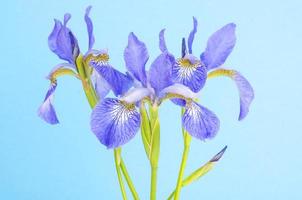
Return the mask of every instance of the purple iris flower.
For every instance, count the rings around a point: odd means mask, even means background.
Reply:
[[[44,101],[38,110],[38,115],[44,120],[48,123],[53,124],[59,123],[53,104],[53,100],[54,94],[57,84],[57,77],[61,75],[67,74],[71,74],[76,75],[77,70],[76,64],[76,60],[80,53],[80,52],[77,40],[75,36],[72,32],[67,26],[67,24],[71,17],[72,16],[68,13],[64,15],[64,19],[63,23],[55,18],[55,24],[53,29],[48,38],[48,45],[51,51],[53,51],[58,57],[67,62],[59,64],[53,68],[47,77],[51,82]],[[94,72],[93,73],[91,79],[100,98],[104,97],[109,92],[110,88],[106,81],[104,79]],[[84,18],[87,26],[88,36],[89,40],[88,45],[88,52],[85,54],[88,55],[92,50],[93,44],[94,44],[93,25],[89,15],[92,6],[88,6],[86,10]]]
[[[146,70],[146,64],[149,59],[148,51],[145,44],[136,37],[135,33],[130,33],[128,39],[128,44],[124,52],[124,57],[129,76],[133,78],[133,88],[128,91],[121,93],[119,98],[106,98],[95,107],[91,116],[91,129],[99,139],[101,143],[110,148],[116,148],[126,143],[133,138],[139,129],[141,121],[140,115],[136,108],[140,101],[145,98],[149,99],[153,106],[158,106],[168,96],[172,98],[180,96],[188,100],[192,106],[186,117],[186,122],[195,125],[200,118],[196,119],[191,118],[193,112],[200,115],[208,110],[195,103],[191,100],[198,96],[186,86],[178,83],[174,83],[172,77],[172,68],[175,61],[173,56],[167,50],[164,37],[164,29],[159,33],[160,43],[160,48],[162,52],[152,63],[148,72]],[[109,77],[116,74],[105,73],[103,70],[97,69],[101,76],[106,78],[113,87],[120,88],[119,77]],[[211,118],[207,118],[206,126],[210,126],[217,121],[212,114]],[[213,135],[212,131],[218,131],[214,128],[208,128],[201,134],[208,135]],[[107,69],[107,64],[103,62],[103,66],[95,64],[95,68],[100,67]]]
[[[236,26],[234,23],[230,23],[224,26],[213,34],[208,40],[207,45],[205,51],[201,54],[199,59],[193,55],[192,47],[195,35],[197,31],[197,21],[193,16],[193,29],[190,33],[188,39],[187,46],[184,38],[182,44],[182,57],[176,60],[175,64],[173,66],[172,75],[175,82],[179,82],[189,87],[193,92],[199,92],[203,87],[206,81],[208,72],[214,72],[213,69],[219,68],[215,74],[216,76],[221,75],[225,75],[229,77],[234,80],[236,84],[239,91],[240,101],[240,109],[239,120],[242,120],[248,113],[250,105],[254,97],[253,89],[249,82],[238,72],[234,70],[226,70],[221,68],[225,61],[232,51],[234,47],[236,42],[236,38],[235,31]],[[173,101],[180,105],[185,105],[185,101],[180,100]]]

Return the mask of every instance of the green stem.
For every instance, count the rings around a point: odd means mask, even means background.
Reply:
[[[137,193],[133,183],[129,175],[125,165],[124,162],[120,156],[120,163],[121,171],[122,171],[127,183],[130,190],[133,196],[134,200],[139,200],[138,193]]]
[[[182,183],[184,172],[186,165],[187,160],[189,152],[191,139],[191,137],[185,130],[184,135],[184,150],[183,152],[181,164],[178,177],[175,193],[174,200],[178,200],[180,195],[180,192],[182,187]]]
[[[156,188],[157,182],[157,167],[153,167],[152,165],[151,170],[151,189],[150,196],[150,200],[156,200],[156,190],[157,186]]]
[[[76,62],[77,68],[79,75],[80,79],[81,79],[84,91],[87,99],[91,108],[93,109],[97,103],[98,101],[98,97],[91,82],[90,75],[91,74],[87,73],[87,69],[85,70],[88,66],[85,66],[85,63],[83,63],[83,56],[81,55],[77,58]],[[120,186],[122,191],[123,198],[126,199],[125,187],[124,186],[120,170],[122,171],[128,185],[130,189],[135,200],[138,200],[139,198],[134,186],[128,173],[120,154],[121,150],[121,148],[114,150],[115,163],[118,177]]]
[[[120,153],[120,149],[114,149],[114,154],[115,162],[116,170],[118,177],[119,185],[122,193],[123,199],[123,200],[127,200],[127,197],[123,181],[120,167],[121,160]]]

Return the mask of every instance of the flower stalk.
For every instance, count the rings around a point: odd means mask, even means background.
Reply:
[[[89,67],[87,63],[84,62],[82,54],[81,56],[80,54],[76,60],[76,64],[79,75],[79,76],[82,81],[83,88],[90,106],[93,109],[97,103],[98,102],[98,98],[91,82],[90,73],[86,73],[89,71]],[[119,182],[123,198],[125,200],[127,199],[124,185],[121,172],[121,170],[125,178],[129,188],[135,200],[139,199],[136,190],[132,181],[129,175],[125,165],[121,157],[121,148],[116,148],[118,149],[114,149],[114,152],[115,164]]]

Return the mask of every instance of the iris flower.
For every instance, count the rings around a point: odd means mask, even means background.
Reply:
[[[81,55],[77,39],[76,38],[72,31],[68,28],[67,24],[71,17],[72,16],[68,13],[64,15],[63,23],[59,20],[55,19],[55,24],[53,29],[48,38],[48,45],[51,51],[55,53],[58,57],[66,62],[59,64],[53,68],[47,77],[50,81],[50,85],[43,102],[38,111],[38,115],[49,124],[55,124],[59,123],[56,112],[53,105],[53,99],[55,90],[57,86],[57,77],[68,74],[78,77],[79,70],[77,64],[77,60]],[[93,71],[91,76],[91,80],[100,99],[108,93],[111,88],[103,78]],[[95,40],[93,33],[93,25],[89,15],[92,6],[88,6],[84,18],[87,26],[88,36],[89,41],[88,44],[88,50],[84,57],[88,57],[91,53],[100,52],[92,49]]]
[[[148,72],[146,70],[146,64],[149,58],[148,52],[145,44],[136,37],[135,33],[130,33],[128,37],[128,44],[124,52],[124,58],[127,69],[127,73],[133,80],[133,88],[120,94],[118,98],[106,98],[98,103],[94,109],[91,116],[91,129],[99,139],[101,143],[110,148],[116,148],[126,143],[134,137],[140,126],[141,120],[140,114],[136,108],[144,99],[148,99],[154,107],[159,106],[163,100],[178,97],[191,102],[198,95],[182,84],[173,82],[172,75],[172,68],[175,61],[173,56],[167,50],[164,37],[164,29],[159,33],[160,41],[160,45],[161,53],[152,63]],[[112,73],[104,73],[108,67],[108,63],[104,62],[95,63],[91,62],[95,69],[99,72],[101,76],[105,78],[113,88],[115,87],[119,88],[121,80]],[[212,115],[208,115],[206,126],[216,122],[216,118]],[[199,112],[198,103],[192,103],[192,108],[189,112]],[[195,123],[191,116],[186,115],[184,123]],[[217,131],[208,127],[206,131]],[[201,112],[208,112],[204,108]]]
[[[240,109],[239,120],[244,119],[248,113],[250,105],[254,97],[254,93],[252,87],[245,77],[244,77],[238,72],[234,70],[223,69],[222,66],[234,48],[236,41],[236,37],[235,32],[236,26],[234,23],[230,23],[224,26],[209,37],[205,51],[200,55],[199,59],[193,55],[192,46],[195,35],[197,31],[197,21],[193,16],[193,30],[190,32],[186,48],[185,39],[183,39],[182,47],[182,57],[177,60],[173,67],[173,77],[176,82],[179,82],[189,87],[193,92],[199,92],[203,87],[206,81],[207,77],[222,76],[226,76],[234,80],[239,91],[240,101]],[[188,46],[188,52],[186,51]]]
[[[254,97],[253,89],[248,81],[238,72],[234,70],[229,70],[221,68],[227,58],[234,48],[236,40],[235,31],[236,25],[232,23],[226,25],[214,33],[208,40],[205,51],[201,54],[199,59],[193,55],[192,46],[195,35],[197,31],[197,21],[193,16],[193,29],[189,35],[187,45],[184,38],[182,41],[182,57],[176,60],[172,69],[172,73],[173,81],[184,84],[194,92],[198,93],[204,86],[208,76],[208,78],[219,76],[226,76],[234,80],[239,91],[240,101],[240,109],[239,120],[242,120],[247,114],[249,110],[249,107]],[[199,105],[194,102],[190,104],[182,100],[175,100],[174,102],[185,107],[185,112],[183,116],[183,123],[184,127],[191,135],[203,140],[214,137],[219,127],[219,121],[213,112],[204,107]],[[209,124],[207,119],[213,119]],[[203,121],[199,119],[203,117]]]

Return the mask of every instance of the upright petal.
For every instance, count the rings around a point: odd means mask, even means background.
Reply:
[[[240,120],[244,119],[247,115],[248,114],[250,105],[254,98],[254,93],[253,89],[251,85],[245,77],[244,77],[238,72],[234,70],[220,69],[216,69],[218,70],[213,71],[208,74],[208,78],[210,78],[220,76],[226,76],[230,78],[235,81],[237,87],[239,92],[240,102],[240,113],[238,119],[239,120]]]
[[[165,29],[162,29],[159,34],[159,47],[162,52],[164,52],[168,51],[167,48],[164,35]]]
[[[221,66],[225,61],[234,48],[236,42],[236,38],[235,31],[236,25],[233,23],[231,23],[226,25],[217,31],[209,38],[205,52],[202,53],[200,57],[202,61],[206,66],[208,70]]]
[[[108,148],[116,148],[126,143],[134,137],[138,130],[140,126],[140,114],[136,110],[134,105],[127,104],[117,99],[107,98],[101,102],[97,104],[92,113],[91,118],[91,128],[92,132],[96,135],[100,142]]]
[[[133,81],[132,81],[131,77],[120,72],[107,63],[99,62],[91,62],[92,67],[107,81],[113,91],[116,96],[122,95],[129,90],[129,89],[132,85]]]
[[[172,68],[172,77],[174,81],[174,82],[183,84],[183,85],[187,86],[194,92],[199,92],[203,87],[205,83],[207,75],[206,69],[204,65],[199,60],[192,58],[192,54],[187,54],[184,58],[178,59],[175,63]]]
[[[172,85],[172,68],[174,63],[172,61],[171,63],[171,58],[168,52],[165,52],[161,54],[152,62],[149,72],[149,76],[148,77],[151,87],[154,88],[156,95],[158,95],[162,89],[163,89],[171,85]]]
[[[93,33],[93,24],[91,18],[89,16],[90,11],[92,7],[93,6],[88,6],[86,9],[85,17],[84,17],[87,27],[88,35],[89,39],[88,50],[92,49],[93,45],[95,41],[95,39]]]
[[[193,29],[190,33],[188,39],[188,46],[189,54],[192,54],[192,46],[196,32],[197,32],[197,25],[198,23],[195,17],[193,17]]]
[[[216,134],[218,132],[220,123],[219,120],[215,114],[206,108],[202,106],[195,102],[190,102],[186,105],[184,114],[182,119],[183,127],[187,130],[189,134],[198,139],[202,140],[209,139],[213,138]]]
[[[53,30],[49,36],[48,39],[48,44],[50,49],[60,58],[67,61],[72,64],[74,63],[76,58],[79,54],[79,48],[77,40],[68,27],[67,29],[67,23],[70,18],[70,14],[65,14],[64,19],[64,24],[57,20],[55,20],[55,25]]]
[[[55,110],[52,104],[53,100],[54,91],[55,91],[57,84],[54,82],[53,84],[52,82],[46,94],[44,101],[40,107],[39,106],[38,112],[38,116],[42,118],[45,121],[50,124],[55,124],[59,123]]]
[[[128,37],[128,44],[124,51],[124,58],[126,65],[127,68],[130,73],[145,86],[146,86],[146,76],[145,65],[149,58],[148,52],[146,47],[144,43],[139,40],[135,35],[134,33],[130,33]]]

